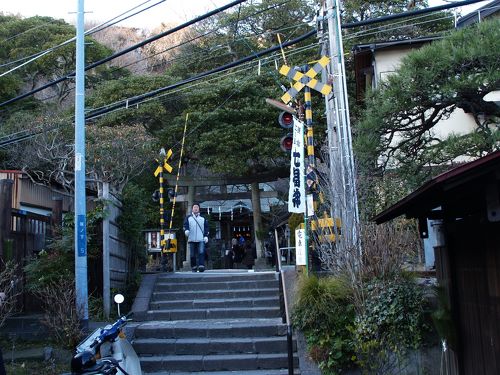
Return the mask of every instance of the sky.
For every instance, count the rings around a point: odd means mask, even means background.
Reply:
[[[166,0],[155,6],[118,24],[124,26],[151,29],[162,23],[181,23],[205,12],[228,3],[233,0]],[[38,15],[64,19],[68,22],[74,24],[76,19],[76,12],[79,0],[0,0],[0,12],[18,14],[28,17]],[[111,19],[141,4],[135,11],[160,2],[160,0],[84,0],[85,16],[85,21],[96,21],[100,23]]]
[[[233,0],[167,0],[144,12],[118,24],[122,26],[152,29],[164,22],[179,24],[220,6],[228,3]],[[77,8],[78,0],[0,0],[0,11],[12,14],[19,14],[26,17],[38,15],[64,19],[68,22],[74,24],[76,17],[74,13]],[[95,21],[99,23],[109,20],[143,3],[137,10],[159,2],[159,0],[84,0],[86,14],[85,17],[86,21]],[[488,3],[488,0],[462,8],[462,16]],[[429,0],[430,6],[445,4],[445,0]]]

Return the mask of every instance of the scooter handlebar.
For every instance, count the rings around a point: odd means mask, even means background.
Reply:
[[[119,333],[121,328],[123,328],[127,323],[128,319],[134,312],[130,312],[120,318],[109,328],[105,328],[101,329],[101,333],[94,341],[90,346],[91,350],[92,349],[106,341],[110,341],[111,342],[115,340]]]

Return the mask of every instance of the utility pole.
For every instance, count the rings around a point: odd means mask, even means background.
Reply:
[[[352,143],[347,89],[340,17],[340,0],[325,0],[326,8],[323,12],[327,20],[328,38],[323,33],[323,53],[328,52],[330,59],[327,70],[333,80],[333,96],[325,96],[326,111],[328,126],[328,142],[330,165],[330,185],[332,189],[333,207],[332,217],[340,216],[342,223],[342,237],[341,246],[355,247],[360,252],[359,239],[359,217],[356,180]]]
[[[102,221],[102,243],[103,253],[102,257],[103,279],[103,304],[104,314],[106,318],[109,318],[111,307],[110,280],[110,221],[106,214]],[[110,204],[109,197],[109,182],[102,181],[102,192],[101,197],[105,208]]]
[[[88,295],[87,272],[87,239],[86,216],[85,165],[85,129],[84,100],[85,96],[84,85],[84,0],[78,0],[77,20],[76,31],[76,78],[75,101],[75,277],[76,299],[76,306],[81,326],[85,331],[88,327]]]

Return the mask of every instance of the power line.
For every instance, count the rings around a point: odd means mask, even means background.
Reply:
[[[386,28],[381,27],[374,31],[370,30],[366,30],[363,32],[352,35],[348,35],[343,39],[347,40],[354,39],[387,32],[397,30],[403,28],[431,23],[441,20],[449,19],[455,17],[452,15],[450,16],[445,16],[425,21],[418,22],[407,24],[403,24],[398,26],[392,27],[388,27],[389,25],[385,25]]]
[[[91,64],[85,67],[85,71],[92,69],[105,63],[143,46],[161,38],[176,32],[212,16],[241,3],[247,0],[235,0],[235,1],[213,10],[175,27],[144,40],[134,45]],[[0,104],[0,107],[13,103],[21,99],[25,98],[45,89],[75,76],[75,72],[72,72],[66,75],[30,91],[8,100]]]
[[[348,34],[349,38],[355,38],[353,37],[363,36],[367,33],[378,32],[378,31],[383,32],[389,27],[399,28],[395,25],[410,26],[415,26],[421,23],[406,23],[416,21],[423,18],[428,18],[434,15],[428,14],[423,14],[425,15],[420,15],[416,17],[413,17],[409,20],[403,20],[382,25],[372,28],[368,29],[364,29]],[[430,19],[430,20],[424,22],[432,22],[438,20],[455,17],[452,15],[442,17]],[[388,29],[391,30],[393,29]]]
[[[172,46],[148,56],[111,70],[110,74],[120,69],[126,68],[142,61],[147,60],[153,57],[171,50],[184,45],[216,31],[218,29],[215,29],[178,44],[174,46]],[[147,67],[133,71],[134,74],[137,74],[146,70],[152,68],[166,64],[171,63],[178,60],[187,60],[192,56],[196,55],[199,52],[192,52],[178,57],[174,57],[170,59],[154,65],[150,67]],[[290,29],[291,28],[297,28],[305,25],[301,24],[291,26],[279,29],[273,30],[268,31],[257,34],[250,34],[234,40],[236,42],[255,36],[260,36]],[[220,45],[213,49],[211,49],[207,52],[213,53],[225,47],[227,45]],[[212,56],[218,58],[224,57],[230,55],[230,52],[222,55]],[[189,61],[194,62],[190,60]]]
[[[221,28],[215,28],[211,30],[202,34],[200,34],[190,39],[181,42],[174,46],[171,46],[161,51],[155,53],[122,66],[114,68],[111,73],[120,69],[126,68],[139,62],[147,60],[153,57],[169,51],[187,44],[206,36],[212,34]],[[264,12],[278,7],[285,4],[291,0],[286,0],[286,1],[276,4],[265,9],[254,13],[247,16],[239,21],[245,20]],[[296,27],[296,25],[285,28],[263,32],[259,34],[254,34],[258,36],[278,31],[285,30],[291,28]],[[235,42],[253,36],[253,34],[235,40]],[[134,71],[135,74],[148,68],[143,69]],[[225,27],[229,26],[235,23],[234,21],[224,26]],[[167,63],[176,60],[175,58],[164,62]],[[213,52],[223,47],[222,46],[209,52]],[[183,57],[191,56],[196,53],[192,53]]]
[[[187,27],[222,11],[246,1],[247,0],[237,0],[224,6],[214,10],[185,23],[143,41],[126,49],[116,53],[104,59],[98,61],[86,67],[85,70],[92,69],[102,64],[151,42]],[[466,0],[464,1],[429,8],[395,14],[341,25],[341,27],[346,29],[356,27],[402,18],[453,8],[485,1],[486,0]],[[31,91],[1,103],[0,107],[14,102],[61,82],[74,76],[74,72],[67,75]]]
[[[486,0],[467,0],[463,1],[459,1],[434,7],[409,11],[381,17],[368,19],[363,21],[358,21],[341,25],[341,28],[346,29],[368,25],[376,23],[384,22],[389,21],[395,19],[404,18],[427,13],[439,11],[472,4],[481,2]]]
[[[56,50],[74,41],[75,41],[75,36],[53,47],[47,49],[43,51],[35,53],[29,56],[17,59],[17,60],[0,65],[0,67],[7,66],[11,65],[18,62],[29,60],[1,74],[0,73],[0,77],[8,74],[42,57],[47,54]],[[140,10],[122,19],[120,19],[110,24],[108,23],[125,14],[126,14],[140,6],[141,6],[153,0],[148,0],[116,16],[109,20],[86,31],[84,35],[91,35],[95,33],[103,30],[115,24],[123,21],[129,18],[153,7],[161,3],[167,0],[162,0],[146,8]],[[44,24],[43,26],[50,25],[48,24]],[[17,34],[19,35],[23,33]]]
[[[127,16],[114,22],[110,23],[112,21],[121,16],[126,14],[135,9],[153,0],[148,0],[130,9],[111,19],[106,22],[91,29],[93,31],[89,34],[93,34],[99,32],[116,24],[126,20],[134,16],[152,8],[166,1],[167,0],[161,0],[149,6]],[[98,29],[99,26],[103,26],[99,28]]]
[[[124,105],[126,106],[138,104],[140,102],[144,99],[155,95],[159,93],[173,89],[182,85],[204,77],[207,75],[236,66],[246,61],[249,61],[262,55],[266,50],[257,54],[251,55],[237,61],[198,75],[172,85],[167,86],[150,92],[117,102],[106,109],[99,110],[91,112],[87,115],[86,119],[91,119],[96,116],[99,116]],[[401,13],[353,23],[342,25],[343,28],[348,28],[356,26],[362,26],[368,24],[382,22],[389,20],[409,17],[415,15],[423,14],[450,8],[476,3],[485,0],[468,0],[458,3],[448,4],[436,7]],[[274,51],[280,48],[279,45],[271,48]],[[314,31],[304,35],[312,36]],[[296,38],[293,44],[297,43]],[[287,46],[290,44],[284,45],[283,47]]]
[[[475,3],[483,0],[477,1],[466,1],[422,10],[410,12],[406,12],[391,16],[382,17],[375,19],[343,25],[347,28],[370,23],[383,22],[389,19],[394,19],[408,17],[413,15],[426,13]],[[133,104],[139,104],[139,100],[146,99],[155,95],[158,93],[174,89],[181,86],[217,72],[218,71],[222,71],[231,68],[233,64],[227,64],[223,66],[190,78],[188,79],[166,87],[138,96],[131,98],[134,100]],[[113,111],[120,108],[121,104],[116,104],[111,107],[106,108],[97,112],[90,113],[91,118]],[[262,56],[267,50],[261,52],[256,56],[247,56],[247,58],[235,62],[240,64],[244,61],[249,61],[256,57]],[[314,31],[304,35],[310,36],[314,35]],[[123,101],[119,102],[123,104]]]
[[[110,73],[112,73],[120,69],[125,68],[129,66],[157,55],[181,46],[196,40],[202,37],[210,34],[220,29],[221,28],[216,28],[208,32],[197,36],[186,41],[180,43],[174,46],[169,47],[161,51],[142,59],[137,60],[128,64],[111,70]],[[288,3],[291,1],[289,0],[284,1],[273,5],[264,9],[260,10],[248,15],[240,20],[246,20],[257,15]],[[295,25],[289,26],[279,29],[267,31],[254,35],[257,36],[264,35],[275,32],[287,30],[291,28],[298,28],[303,24],[297,24]],[[181,59],[181,60],[187,58],[185,55],[180,58],[174,58],[166,61],[166,63]],[[253,36],[253,35],[247,35],[237,39],[236,41],[244,40],[246,38]],[[57,96],[57,94],[40,100],[44,101],[51,99]],[[214,49],[210,51],[213,52],[218,50],[225,47],[221,45]],[[227,27],[235,23],[234,21],[223,26]],[[197,53],[192,53],[187,56],[189,56],[195,55]],[[216,56],[219,58],[226,55],[221,56]],[[6,110],[0,110],[0,113],[4,111]],[[73,90],[70,87],[69,90]]]
[[[139,62],[155,56],[157,55],[189,43],[219,30],[221,28],[215,28],[215,29],[180,43],[174,46],[169,47],[161,51],[147,57],[143,58],[122,66],[111,69],[110,74],[114,72],[132,65]],[[246,20],[259,14],[272,9],[276,8],[285,4],[291,0],[287,0],[280,3],[271,6],[262,10],[253,13],[245,17],[240,20]],[[255,35],[256,36],[266,35],[267,34],[286,30],[292,28],[297,28],[304,24],[298,24],[289,26],[279,29],[266,31]],[[186,56],[173,58],[163,63],[168,63],[177,60],[181,59],[182,60],[196,54],[196,51]],[[57,94],[41,99],[41,101],[45,101],[57,97]],[[243,36],[235,41],[243,40],[250,37],[255,34]],[[211,51],[212,52],[225,47],[222,45]],[[235,23],[234,21],[223,26],[228,27]],[[230,54],[224,54],[226,55],[216,56],[219,58]],[[145,69],[134,72],[136,73],[145,70]],[[6,111],[5,110],[0,110],[0,113]],[[69,88],[70,91],[74,88]]]
[[[316,34],[316,30],[311,31],[281,45],[283,46],[278,45],[245,57],[236,61],[224,65],[199,74],[171,85],[161,88],[127,99],[122,100],[106,109],[94,111],[87,114],[86,119],[88,120],[117,108],[124,106],[134,105],[145,99],[176,88],[186,84],[200,79],[212,74],[229,69],[281,49],[295,44]]]
[[[232,71],[223,75],[218,75],[210,79],[199,82],[186,86],[182,86],[178,88],[156,96],[149,98],[145,99],[138,103],[134,103],[137,105],[145,103],[153,100],[157,100],[176,93],[181,91],[185,91],[197,86],[208,83],[215,80],[219,80],[227,76],[247,71],[254,68],[254,66],[248,66],[236,71]],[[317,44],[296,48],[294,51],[288,54],[288,56],[292,56],[298,53],[308,50],[317,46]],[[126,107],[119,106],[118,108],[111,110],[96,117],[92,119],[94,119],[109,113],[112,113],[119,110],[126,109]],[[121,103],[123,101],[118,101],[99,108],[94,109],[94,111],[106,109],[110,106],[117,103]],[[270,60],[280,56],[279,52],[264,59],[264,61]],[[251,61],[241,65],[249,65]],[[214,75],[218,73],[214,73]]]
[[[42,28],[46,26],[50,25],[50,23],[43,23],[45,24],[35,26],[9,37],[8,38],[1,41],[0,42],[0,43],[4,43],[11,40],[16,38],[24,34],[37,29]]]
[[[44,133],[58,129],[61,125],[55,125],[51,127],[43,129],[43,125],[39,125],[33,129],[27,129],[10,134],[1,138],[0,139],[0,147],[4,147],[18,142],[25,141],[38,135]],[[170,91],[161,95],[146,99],[138,104],[142,104],[149,101],[156,100],[160,100],[164,101],[169,96],[181,91],[185,91],[197,86],[210,83],[211,81],[218,80],[225,77],[251,70],[255,66],[248,66],[241,69],[220,75],[204,81],[194,83],[190,85],[181,87],[175,90]],[[317,47],[318,43],[316,43],[311,45],[300,47],[289,53],[288,56],[292,56],[307,50]],[[279,53],[265,58],[264,60],[271,60],[281,55]],[[65,118],[62,118],[61,121],[71,121],[73,115],[69,115]],[[115,112],[124,108],[122,107],[106,112],[106,114]],[[194,130],[191,130],[187,135],[191,134]],[[15,136],[19,134],[23,134],[16,137]],[[250,62],[246,62],[247,66]],[[251,79],[249,77],[245,79]]]

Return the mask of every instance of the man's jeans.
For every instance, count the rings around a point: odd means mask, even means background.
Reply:
[[[205,258],[205,243],[202,241],[198,242],[189,242],[191,257],[191,268],[194,268],[198,266],[204,266]],[[196,264],[196,259],[198,256],[198,264]]]

